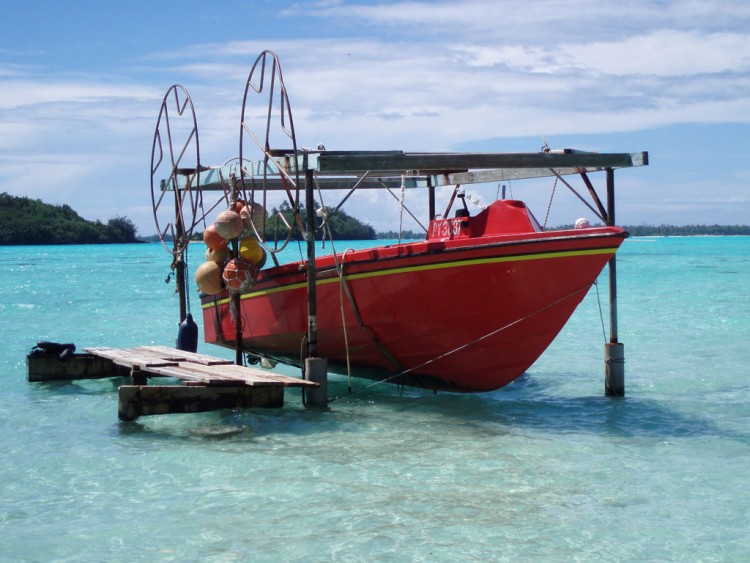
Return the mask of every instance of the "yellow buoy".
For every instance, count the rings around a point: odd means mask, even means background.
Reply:
[[[241,239],[240,244],[239,253],[241,257],[254,265],[258,268],[260,268],[264,265],[266,256],[263,248],[259,244],[255,237],[250,236]]]

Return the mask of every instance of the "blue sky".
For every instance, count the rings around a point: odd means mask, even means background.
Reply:
[[[618,223],[750,224],[750,4],[744,0],[619,2],[607,0],[525,1],[506,0],[245,2],[237,1],[4,1],[0,45],[0,191],[70,205],[89,220],[129,216],[143,235],[155,232],[151,212],[149,167],[153,134],[163,94],[175,82],[189,89],[197,111],[203,164],[221,164],[236,155],[243,88],[251,64],[262,49],[273,49],[281,59],[300,146],[326,145],[327,149],[537,151],[545,137],[552,147],[619,152],[649,150],[652,165],[617,173]],[[383,231],[398,225],[398,212],[387,195],[369,193],[345,209]],[[513,185],[514,196],[528,201],[538,216],[544,217],[553,181],[543,181],[529,187]],[[574,198],[557,193],[550,224],[571,223],[587,210],[574,207]],[[476,193],[485,202],[495,190]]]

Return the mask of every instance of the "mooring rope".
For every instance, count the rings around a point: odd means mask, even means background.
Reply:
[[[399,232],[399,236],[398,241],[400,245],[401,242],[403,227],[403,213],[404,209],[405,189],[405,177],[403,174],[401,177],[400,206],[400,211]]]
[[[531,318],[546,310],[559,304],[579,293],[590,289],[591,283],[573,291],[557,300],[542,307],[521,318],[515,320],[489,332],[467,343],[461,345],[420,364],[404,370],[381,380],[376,381],[371,384],[364,387],[363,390],[367,390],[377,385],[385,383],[431,364],[472,346],[497,334]],[[345,396],[341,396],[328,399],[329,403],[339,400]]]
[[[594,283],[596,290],[597,299],[599,311],[604,343],[607,344],[607,339],[604,321],[603,314],[602,306],[599,292],[598,283],[598,279]]]
[[[346,253],[353,249],[346,249],[342,255],[340,265],[338,268],[339,272],[340,300],[340,305],[345,348],[347,371],[348,393],[350,396],[352,392],[352,379],[350,357],[350,352],[348,338],[348,334],[344,306],[344,286],[345,282],[344,273],[344,265]]]
[[[557,184],[559,179],[559,175],[556,175],[555,182],[554,182],[549,201],[544,221],[542,228],[546,230],[547,223],[551,208]]]

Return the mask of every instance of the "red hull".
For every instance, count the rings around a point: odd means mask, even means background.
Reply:
[[[492,234],[492,214],[504,210],[491,209],[475,218],[432,222],[429,240],[351,252],[337,258],[343,264],[345,282],[342,286],[332,255],[316,259],[318,355],[327,358],[332,370],[346,369],[347,349],[354,375],[382,379],[394,376],[392,382],[458,391],[486,391],[504,386],[530,367],[555,338],[627,234],[617,227],[547,232],[533,231],[528,222],[509,234]],[[307,329],[307,293],[305,268],[298,263],[262,270],[253,289],[241,296],[244,350],[299,366],[301,346]],[[205,341],[234,348],[235,326],[230,314],[228,295],[224,293],[213,297],[202,296]],[[506,232],[513,223],[503,217]],[[342,308],[346,321],[346,331],[342,327]]]

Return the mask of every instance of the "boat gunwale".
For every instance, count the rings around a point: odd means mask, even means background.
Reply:
[[[517,261],[525,258],[532,260],[542,255],[555,254],[563,255],[574,251],[578,255],[593,252],[615,254],[619,246],[590,246],[572,249],[543,250],[493,256],[482,255],[456,260],[455,253],[483,252],[494,248],[515,247],[526,245],[604,239],[625,239],[629,235],[619,227],[601,227],[587,230],[585,234],[575,230],[555,231],[559,233],[576,233],[572,235],[530,238],[526,232],[523,239],[486,241],[488,239],[509,238],[508,234],[461,239],[447,239],[416,241],[394,245],[374,247],[336,254],[336,258],[344,264],[345,269],[351,269],[342,276],[347,282],[363,277],[399,274],[399,270],[415,270],[470,266],[485,260],[501,262]],[[264,276],[249,290],[241,294],[242,300],[260,297],[264,295],[306,287],[306,260],[300,260],[266,270],[282,270],[275,274]],[[339,276],[333,254],[316,258],[316,285],[323,285],[337,281]],[[372,266],[390,262],[437,257],[447,254],[454,255],[443,260],[432,261],[416,265],[394,265],[374,271]],[[225,289],[219,295],[201,295],[202,310],[229,303],[229,299]],[[410,249],[416,246],[429,246],[430,243],[450,244],[439,248],[427,248],[423,250],[400,252],[406,248]],[[390,255],[361,258],[368,253],[386,249],[390,251]],[[483,244],[470,244],[477,241],[484,241]],[[465,241],[467,244],[451,244]],[[547,234],[547,231],[533,234]]]

